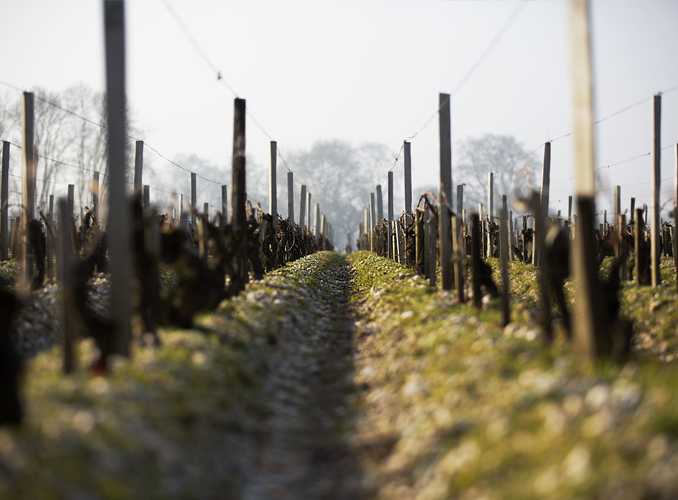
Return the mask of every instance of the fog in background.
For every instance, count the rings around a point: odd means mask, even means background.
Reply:
[[[438,92],[452,93],[453,182],[470,182],[461,172],[469,157],[464,147],[488,135],[513,138],[529,158],[507,157],[491,165],[496,173],[531,167],[538,179],[543,142],[552,141],[551,214],[567,210],[567,198],[574,190],[567,6],[566,1],[333,1],[221,2],[194,0],[131,0],[127,2],[127,72],[131,133],[172,161],[217,183],[198,179],[199,207],[207,201],[214,210],[220,207],[220,183],[229,184],[234,94],[247,99],[248,196],[267,210],[269,142],[276,139],[283,156],[278,162],[278,208],[286,216],[287,190],[285,161],[295,175],[295,211],[298,219],[300,185],[305,183],[335,228],[335,241],[343,248],[346,230],[356,231],[367,197],[379,182],[386,191],[386,174],[392,168],[395,175],[396,214],[403,210],[401,145],[406,138],[412,142],[414,202],[422,188],[438,186]],[[675,162],[671,146],[678,141],[678,69],[673,52],[678,45],[678,3],[666,1],[594,1],[592,5],[595,88],[597,124],[597,210],[612,210],[612,186],[622,185],[622,206],[627,209],[631,195],[639,206],[650,201],[651,95],[664,90],[662,117],[662,203],[671,203]],[[21,94],[5,84],[28,90],[40,88],[50,95],[63,95],[73,88],[85,88],[93,100],[104,92],[103,15],[99,0],[5,0],[0,21],[0,74],[3,122],[2,139],[16,140],[21,129],[5,104]],[[51,128],[52,137],[68,137],[66,149],[52,149],[53,158],[77,165],[90,164],[102,169],[96,127],[78,125],[74,118],[65,129]],[[151,185],[151,200],[166,204],[172,190],[189,194],[190,175],[147,148],[145,156],[145,182]],[[63,194],[69,182],[88,188],[83,171],[60,165],[50,179],[54,193]],[[75,100],[63,102],[96,121],[96,99],[83,107]],[[13,151],[10,173],[20,175],[20,155]],[[76,138],[88,136],[84,150]],[[49,192],[38,184],[38,193]]]

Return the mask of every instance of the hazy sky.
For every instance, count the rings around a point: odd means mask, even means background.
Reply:
[[[228,1],[168,0],[215,68],[240,97],[246,98],[250,112],[284,151],[309,147],[315,140],[340,138],[356,144],[368,141],[385,143],[392,149],[391,163],[404,140],[418,131],[437,110],[438,92],[452,92],[518,7],[521,12],[496,47],[454,96],[452,104],[453,142],[487,133],[512,134],[529,150],[572,131],[566,1],[284,1]],[[127,2],[128,93],[147,142],[167,156],[194,153],[224,166],[223,182],[230,183],[233,96],[185,35],[161,0],[132,0]],[[645,102],[596,126],[599,168],[650,152],[651,142],[651,95],[672,88],[663,98],[662,147],[678,143],[678,28],[678,1],[593,1],[593,31],[597,119],[603,118],[646,98]],[[80,81],[103,90],[103,19],[101,2],[96,0],[0,0],[0,79],[25,89],[37,86],[59,91]],[[612,185],[621,184],[624,207],[632,195],[641,203],[649,201],[650,156],[598,171],[599,208],[612,208]],[[438,184],[438,117],[412,140],[414,185]],[[552,143],[552,208],[566,210],[567,195],[572,193],[572,136]],[[248,119],[247,151],[260,163],[268,163],[269,138]],[[675,159],[671,148],[662,151],[662,201],[671,197]],[[402,177],[401,161],[393,170]]]

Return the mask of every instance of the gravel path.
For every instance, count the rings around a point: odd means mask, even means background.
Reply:
[[[351,392],[353,324],[350,305],[350,271],[346,261],[335,256],[323,262],[327,265],[319,271],[310,268],[309,272],[317,277],[317,286],[304,287],[299,292],[308,309],[297,314],[296,309],[289,312],[292,316],[291,327],[277,333],[277,346],[269,363],[270,371],[264,385],[264,393],[270,396],[269,404],[273,415],[267,422],[266,436],[261,443],[252,450],[245,467],[243,499],[353,499],[359,497],[360,479],[342,437],[342,430],[348,425],[347,398]]]

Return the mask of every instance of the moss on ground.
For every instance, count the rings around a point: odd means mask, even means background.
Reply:
[[[115,358],[110,377],[94,377],[82,367],[96,355],[92,343],[83,339],[78,346],[80,370],[69,376],[62,375],[60,349],[54,348],[29,361],[24,376],[23,391],[27,418],[20,429],[0,428],[0,498],[6,499],[239,498],[241,460],[244,454],[261,436],[261,426],[271,415],[267,397],[261,391],[271,352],[284,322],[289,322],[295,311],[314,290],[325,286],[325,273],[339,257],[331,254],[318,254],[289,265],[248,286],[245,292],[232,300],[223,302],[216,312],[206,312],[196,316],[195,329],[161,329],[162,348],[135,347],[132,359]],[[169,284],[173,278],[165,271],[163,280]]]
[[[678,463],[678,388],[675,383],[678,367],[645,359],[619,367],[602,364],[594,371],[572,355],[569,346],[561,341],[546,349],[539,341],[533,326],[515,323],[501,329],[498,301],[492,302],[486,310],[477,311],[467,304],[456,304],[446,292],[434,291],[407,268],[362,251],[348,258],[355,268],[355,299],[363,316],[356,331],[357,385],[365,388],[354,402],[359,409],[353,441],[360,451],[362,464],[375,485],[379,498],[460,498],[469,499],[492,498],[515,499],[544,498],[644,498],[655,495],[666,499],[678,493],[674,472]],[[530,278],[517,285],[521,297],[531,291]]]

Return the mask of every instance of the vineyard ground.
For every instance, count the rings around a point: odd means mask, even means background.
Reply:
[[[678,495],[678,397],[675,336],[676,294],[666,263],[666,285],[657,290],[624,285],[623,312],[636,320],[639,334],[634,360],[620,367],[603,362],[594,370],[580,362],[560,334],[551,348],[542,346],[534,320],[535,279],[531,267],[511,264],[513,323],[501,329],[499,303],[491,302],[479,312],[467,304],[455,304],[453,295],[433,289],[409,269],[364,251],[345,258],[324,251],[295,262],[248,286],[247,291],[212,312],[199,315],[192,330],[163,329],[163,348],[137,347],[131,360],[116,359],[110,378],[93,378],[83,370],[64,378],[57,346],[29,360],[24,385],[27,419],[22,429],[0,429],[0,498],[88,499],[141,498],[382,498],[387,499],[672,498]],[[93,356],[91,342],[80,342],[81,363]]]

